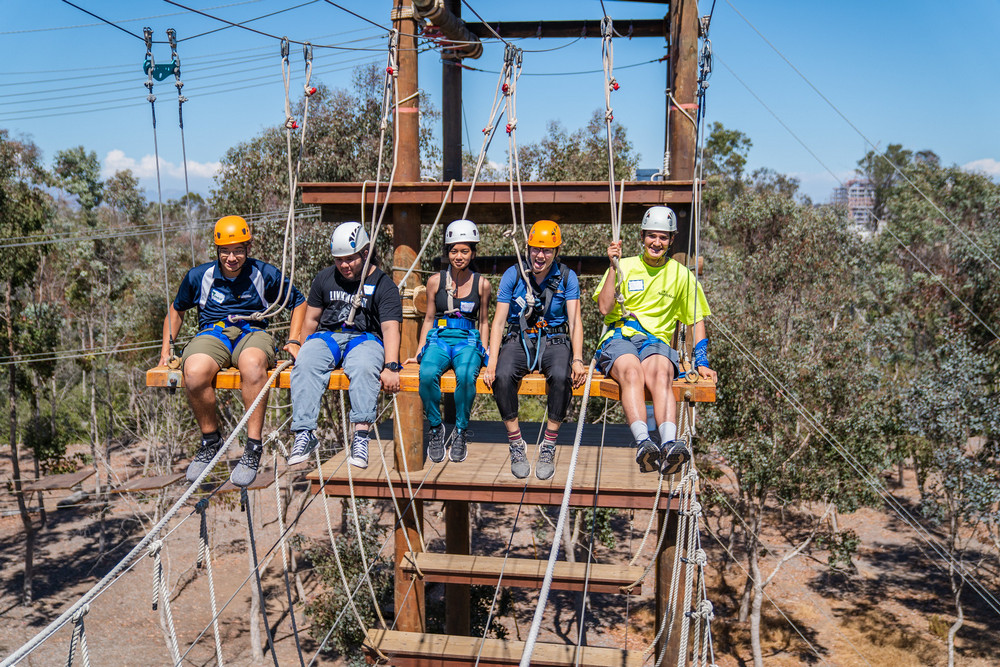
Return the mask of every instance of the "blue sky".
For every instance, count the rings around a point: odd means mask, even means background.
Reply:
[[[867,144],[739,15],[743,15],[866,136],[882,148],[889,143],[936,151],[945,163],[985,171],[1000,180],[1000,133],[996,128],[998,52],[993,43],[1000,31],[1000,2],[971,0],[949,7],[930,1],[757,2],[717,0],[710,34],[717,62],[708,93],[708,119],[745,132],[753,141],[749,168],[765,166],[797,177],[814,201],[826,201],[836,181],[735,78],[739,76],[840,179],[850,177]],[[49,161],[57,150],[80,145],[97,153],[107,173],[130,167],[155,197],[152,127],[141,65],[146,50],[142,42],[58,0],[0,1],[0,59],[0,127],[35,140]],[[228,147],[284,120],[279,44],[275,40],[236,28],[193,37],[224,25],[159,0],[73,0],[76,4],[139,34],[148,25],[160,41],[171,26],[178,31],[183,69],[185,133],[192,190],[206,193],[219,159]],[[584,125],[594,110],[603,108],[600,38],[596,35],[580,40],[521,40],[525,62],[518,94],[518,139],[523,142],[539,139],[551,119],[571,129]],[[314,78],[332,87],[348,87],[352,68],[363,62],[384,62],[385,32],[319,0],[192,1],[185,4],[236,22],[305,4],[250,24],[272,34],[366,50],[316,49]],[[663,156],[664,64],[623,67],[663,56],[665,43],[657,38],[615,41],[616,76],[622,87],[613,98],[616,119],[626,125],[646,167],[659,168]],[[166,197],[184,193],[176,95],[172,78],[156,84],[159,147]],[[469,0],[487,20],[601,19],[599,0],[537,2]],[[464,101],[473,151],[477,153],[497,77],[488,71],[464,74]],[[606,0],[605,6],[622,31],[630,18],[661,18],[664,5]],[[420,56],[420,84],[439,107],[441,67],[436,52]],[[340,3],[387,27],[390,2],[344,0]],[[467,63],[482,70],[499,70],[502,46],[489,42],[481,59]],[[292,46],[293,90],[301,90],[302,49]],[[157,62],[170,61],[166,44],[153,47]],[[505,142],[498,141],[489,158],[503,162]],[[700,11],[707,13],[713,3],[703,0]],[[532,52],[566,45],[557,51]]]

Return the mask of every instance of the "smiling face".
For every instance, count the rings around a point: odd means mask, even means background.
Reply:
[[[467,243],[453,243],[448,248],[448,259],[451,266],[455,271],[460,271],[468,268],[475,257],[476,253],[474,249]]]
[[[532,272],[539,276],[545,276],[554,262],[558,252],[558,248],[544,248],[529,246],[528,251],[529,267]]]
[[[343,257],[335,257],[334,262],[338,271],[345,279],[353,281],[360,280],[364,262],[364,255],[361,253],[356,253],[351,255]]]
[[[642,236],[642,240],[645,258],[651,263],[658,264],[664,260],[672,242],[675,234],[670,232],[656,231],[645,231]]]
[[[236,277],[240,272],[247,259],[250,243],[238,243],[221,246],[217,246],[217,255],[219,263],[223,270],[223,274],[228,278]]]

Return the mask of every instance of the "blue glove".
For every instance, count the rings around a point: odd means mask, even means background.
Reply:
[[[694,349],[694,364],[695,368],[701,367],[710,368],[708,358],[708,339],[706,338],[698,342]]]

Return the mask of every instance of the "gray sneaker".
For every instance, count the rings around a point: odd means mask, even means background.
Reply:
[[[543,440],[539,448],[539,454],[536,462],[535,473],[537,479],[542,480],[546,480],[552,477],[555,469],[554,464],[555,444]]]
[[[221,437],[214,441],[207,441],[203,433],[199,448],[186,470],[186,478],[189,483],[195,482],[201,474],[208,466],[224,443],[224,441]]]
[[[636,444],[636,454],[635,459],[639,466],[640,472],[644,473],[653,472],[659,468],[660,460],[660,450],[651,439],[647,438]]]
[[[661,447],[662,452],[660,463],[660,471],[662,475],[667,476],[673,475],[680,471],[684,464],[690,460],[691,456],[686,444],[683,440],[674,440],[663,443]]]
[[[445,457],[445,439],[446,433],[444,425],[441,424],[436,427],[429,428],[427,451],[428,457],[433,463],[442,462]]]
[[[364,469],[368,467],[368,451],[369,437],[360,435],[359,432],[355,431],[351,445],[351,452],[347,462],[353,466]]]
[[[511,464],[511,472],[517,478],[522,479],[527,477],[530,473],[530,464],[527,459],[526,450],[526,445],[523,439],[519,439],[509,444],[509,448]]]
[[[291,466],[307,461],[312,453],[317,447],[319,442],[312,430],[304,430],[296,432],[293,447],[287,459],[287,464]]]
[[[467,456],[467,431],[462,429],[456,429],[454,432],[449,455],[450,461],[457,463],[463,462]]]
[[[230,481],[235,485],[244,488],[252,484],[256,477],[263,451],[263,444],[248,442],[240,461],[231,473]]]

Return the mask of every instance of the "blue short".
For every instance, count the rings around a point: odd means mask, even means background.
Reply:
[[[652,356],[659,355],[666,357],[672,364],[674,371],[673,376],[675,380],[680,374],[679,355],[673,348],[661,341],[655,341],[642,348],[647,338],[645,334],[637,334],[629,338],[623,338],[614,337],[607,339],[599,349],[596,355],[598,368],[606,375],[610,375],[610,371],[617,359],[626,355],[631,355],[639,358],[640,362]]]

